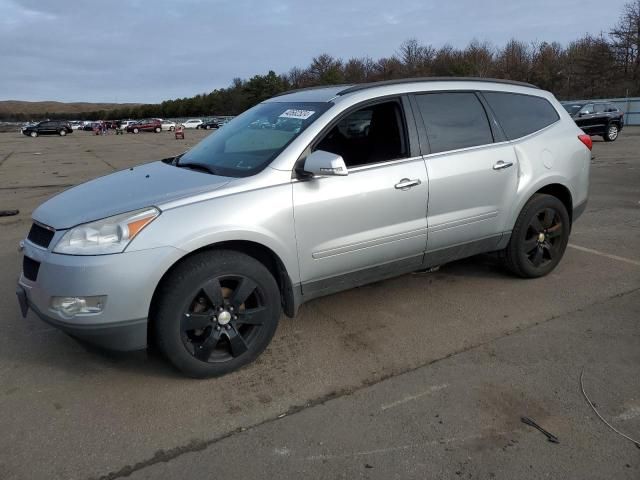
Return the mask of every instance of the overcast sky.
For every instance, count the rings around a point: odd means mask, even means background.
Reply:
[[[474,38],[502,45],[512,37],[526,41],[558,41],[564,44],[586,33],[607,32],[616,22],[625,0],[619,0],[480,0],[435,1],[423,0],[228,0],[95,0],[0,0],[0,99],[125,102],[158,102],[165,99],[189,96],[227,86],[234,77],[247,77],[273,69],[279,74],[295,66],[306,67],[313,56],[325,52],[338,57],[369,56],[375,59],[393,54],[404,40],[412,37],[438,47],[448,43],[461,48]]]

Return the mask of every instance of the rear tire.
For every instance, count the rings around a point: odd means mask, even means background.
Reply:
[[[606,128],[605,134],[603,135],[603,139],[607,142],[611,142],[616,140],[619,134],[619,129],[618,125],[614,123],[610,123]]]
[[[134,134],[138,134],[139,133],[139,129],[138,128],[134,128],[133,131]]]
[[[161,132],[161,128],[159,127],[155,127],[154,131],[156,132],[154,133],[159,133]]]
[[[156,296],[151,317],[154,326],[157,346],[174,366],[190,377],[201,378],[220,376],[231,372],[255,360],[269,344],[276,330],[281,311],[279,290],[275,279],[264,265],[252,257],[236,251],[219,250],[199,253],[185,260],[175,268],[163,282]]]
[[[60,130],[59,133],[60,136],[65,136],[67,132],[65,131],[67,130]]]
[[[548,274],[556,267],[563,255],[567,245],[571,228],[569,215],[563,203],[556,197],[545,194],[535,194],[524,206],[517,219],[508,245],[503,254],[507,268],[516,275],[525,278],[537,278]]]

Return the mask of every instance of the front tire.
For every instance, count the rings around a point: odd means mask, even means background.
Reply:
[[[35,131],[32,131],[30,134],[30,135],[32,138],[36,138],[38,135],[39,134]]]
[[[64,130],[60,130],[59,133],[60,136],[65,136],[67,132],[65,131],[67,130],[62,129]]]
[[[611,142],[616,140],[619,134],[619,126],[614,123],[610,123],[607,127],[605,133],[603,137],[606,142]]]
[[[525,205],[517,219],[508,245],[504,252],[506,265],[514,274],[524,278],[537,278],[548,274],[556,267],[563,255],[567,245],[571,228],[571,224],[568,212],[563,203],[556,197],[545,194],[535,194]]]
[[[161,128],[159,127],[155,127],[154,131],[156,132],[154,133],[159,133],[161,132]]]
[[[151,318],[155,328],[156,344],[173,365],[190,377],[199,378],[215,377],[229,373],[255,360],[269,344],[276,330],[281,311],[279,290],[275,279],[264,265],[255,259],[242,253],[226,250],[218,250],[197,254],[185,260],[175,268],[163,282],[157,294]]]
[[[139,133],[139,129],[138,128],[134,128],[133,131],[134,134],[138,134]]]

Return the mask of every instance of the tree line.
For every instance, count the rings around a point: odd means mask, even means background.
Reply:
[[[448,45],[438,48],[423,44],[415,39],[406,40],[392,56],[375,60],[369,57],[342,59],[324,53],[315,57],[306,68],[294,67],[286,73],[278,74],[273,71],[246,79],[235,78],[230,86],[194,96],[109,111],[88,112],[78,115],[79,119],[110,119],[155,117],[166,118],[196,116],[237,115],[246,109],[276,94],[293,89],[324,85],[360,83],[410,77],[453,76],[491,77],[528,82],[552,92],[560,99],[598,98],[640,96],[640,0],[634,0],[624,6],[617,24],[607,33],[587,34],[564,46],[556,42],[541,42],[527,43],[513,39],[500,48],[486,42],[472,41],[464,49]],[[48,118],[65,118],[70,114],[46,113]]]

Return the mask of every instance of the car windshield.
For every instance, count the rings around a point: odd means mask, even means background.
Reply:
[[[563,106],[567,111],[570,115],[574,115],[586,104],[576,104],[570,103],[572,104],[563,104]]]
[[[257,105],[231,121],[224,128],[211,135],[180,157],[178,166],[191,166],[203,168],[217,175],[237,177],[244,177],[252,175],[263,169],[279,154],[306,128],[331,106],[331,103],[311,102],[300,103],[284,102],[270,102]]]

